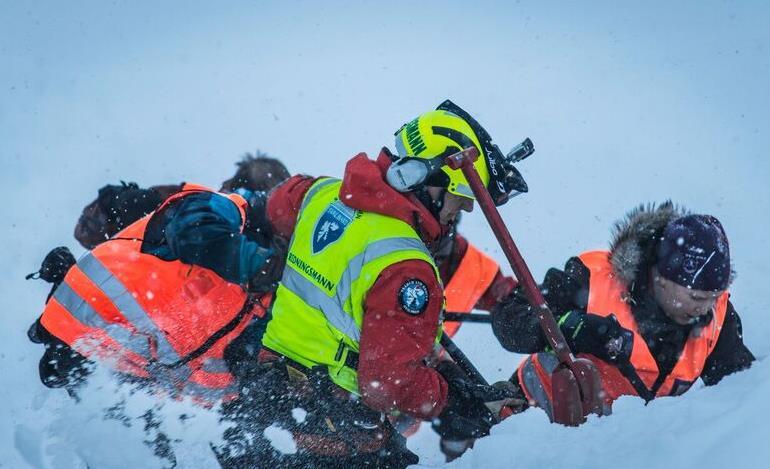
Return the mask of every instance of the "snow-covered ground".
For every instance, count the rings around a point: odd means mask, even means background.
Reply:
[[[714,388],[696,387],[680,398],[658,400],[645,407],[635,399],[619,400],[611,417],[593,420],[577,430],[550,425],[542,412],[530,411],[505,421],[454,465],[458,467],[732,467],[765,467],[770,457],[770,392],[768,299],[770,184],[770,92],[770,6],[764,2],[545,3],[535,2],[162,2],[40,2],[0,2],[0,199],[2,203],[0,302],[0,468],[153,467],[163,464],[144,443],[144,415],[149,408],[159,415],[181,467],[209,467],[214,464],[207,446],[222,432],[215,415],[182,402],[162,405],[99,379],[78,407],[62,392],[45,389],[36,377],[41,348],[26,341],[25,328],[39,315],[48,288],[41,282],[24,282],[51,247],[64,244],[79,253],[71,233],[80,210],[104,183],[125,180],[147,185],[188,180],[216,186],[231,173],[238,155],[258,148],[283,159],[293,172],[336,175],[357,151],[376,152],[402,123],[448,97],[477,116],[504,151],[528,135],[535,143],[538,153],[520,166],[532,192],[505,205],[502,213],[536,277],[583,249],[607,246],[610,224],[636,203],[672,198],[694,210],[716,214],[726,226],[738,275],[731,298],[743,320],[746,343],[761,360],[751,370],[729,377]],[[504,352],[484,325],[465,325],[457,340],[490,381],[508,377],[522,357]],[[502,257],[478,212],[464,218],[464,234],[502,261]],[[434,434],[423,429],[409,442],[427,467],[442,465]]]

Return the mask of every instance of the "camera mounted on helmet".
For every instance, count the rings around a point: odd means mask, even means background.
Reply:
[[[499,207],[517,194],[528,192],[528,186],[514,164],[530,156],[534,151],[534,146],[529,138],[512,149],[507,155],[503,155],[484,128],[464,110],[447,99],[434,111],[430,111],[403,125],[395,134],[398,155],[386,173],[387,182],[399,192],[411,191],[421,186],[445,187],[451,193],[473,199],[473,194],[461,172],[447,167],[444,163],[446,157],[469,147],[475,147],[483,157],[477,160],[476,167],[492,198]]]
[[[485,158],[490,177],[487,188],[493,200],[497,206],[502,205],[512,198],[519,194],[528,192],[528,186],[520,172],[515,168],[513,164],[525,159],[534,153],[534,145],[529,137],[516,146],[504,156],[497,145],[493,143],[491,137],[485,129],[469,114],[450,100],[446,100],[438,106],[437,110],[445,110],[457,115],[469,124],[481,144],[480,153]]]

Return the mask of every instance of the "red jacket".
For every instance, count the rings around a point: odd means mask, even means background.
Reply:
[[[365,302],[365,312],[362,326],[358,372],[359,387],[364,401],[369,407],[383,412],[396,409],[422,419],[429,419],[439,415],[446,405],[448,387],[443,377],[424,363],[424,359],[431,355],[442,306],[443,292],[430,265],[424,261],[409,260],[397,263],[385,269],[370,290]],[[343,179],[340,196],[347,206],[360,210],[378,213],[396,218],[410,224],[429,248],[435,247],[446,231],[426,208],[411,194],[401,194],[385,183],[384,174],[391,161],[382,151],[376,161],[369,160],[365,153],[359,154],[348,162]],[[277,235],[287,240],[291,238],[304,194],[316,179],[306,176],[294,176],[276,189],[267,202],[267,215]],[[417,316],[402,311],[399,301],[399,289],[409,279],[419,279],[428,287],[430,299],[425,311]],[[509,293],[515,283],[499,274],[480,302],[493,303]],[[467,248],[467,242],[461,237],[455,248],[462,250],[459,259]]]

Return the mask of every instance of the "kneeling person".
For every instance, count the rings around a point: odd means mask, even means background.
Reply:
[[[728,288],[732,279],[728,240],[717,218],[706,215],[687,215],[668,202],[658,207],[640,207],[616,225],[616,233],[609,251],[590,251],[570,259],[563,270],[552,269],[547,272],[543,285],[544,294],[573,352],[594,361],[600,372],[608,412],[613,401],[623,395],[635,395],[649,401],[658,397],[679,395],[687,391],[699,377],[707,385],[716,384],[726,375],[748,367],[755,358],[743,343],[741,320],[729,299]],[[533,312],[519,292],[493,311],[493,326],[496,335],[506,349],[521,353],[534,353],[523,362],[513,379],[519,382],[529,401],[551,413],[551,374],[558,362],[554,355],[545,351],[546,343]]]
[[[278,188],[268,200],[268,215],[277,235],[291,240],[283,276],[279,286],[259,357],[263,370],[256,387],[247,394],[262,411],[256,416],[291,432],[298,449],[295,455],[263,454],[247,462],[231,452],[222,456],[237,467],[272,458],[279,464],[314,467],[341,466],[403,467],[418,462],[384,416],[394,410],[424,420],[435,420],[439,431],[456,439],[482,437],[490,430],[486,402],[500,400],[500,392],[488,386],[473,386],[456,366],[446,360],[435,367],[428,363],[440,332],[444,292],[433,254],[461,211],[470,211],[475,200],[461,172],[440,167],[444,157],[473,145],[481,156],[475,164],[489,190],[512,189],[510,179],[493,179],[488,164],[503,165],[502,156],[475,120],[448,101],[436,110],[422,115],[397,132],[398,157],[384,148],[375,162],[360,154],[348,162],[343,179],[294,177]],[[417,186],[399,192],[389,184],[388,171],[403,158],[431,160],[437,170]]]
[[[273,284],[267,282],[271,251],[252,239],[265,233],[251,223],[252,218],[261,219],[263,214],[254,214],[246,200],[238,194],[220,194],[201,186],[186,184],[180,191],[168,198],[149,216],[137,220],[108,240],[98,245],[70,267],[55,256],[52,263],[60,268],[44,312],[29,332],[30,339],[47,347],[40,364],[41,381],[49,387],[64,387],[72,391],[88,374],[90,362],[106,363],[126,378],[178,396],[191,396],[206,403],[216,403],[221,399],[235,397],[239,388],[231,365],[242,363],[236,354],[240,336],[255,317],[264,317]]]

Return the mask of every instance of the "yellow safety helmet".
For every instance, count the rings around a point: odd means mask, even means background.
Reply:
[[[398,156],[386,175],[389,184],[402,192],[412,190],[420,185],[426,185],[446,188],[449,193],[476,200],[466,179],[461,170],[453,170],[444,164],[445,157],[472,146],[478,150],[479,156],[474,165],[482,181],[489,191],[496,203],[501,204],[505,202],[512,191],[527,192],[526,184],[508,157],[504,157],[496,145],[492,144],[491,139],[486,131],[466,112],[447,99],[434,111],[427,112],[405,124],[395,133],[395,143]]]

